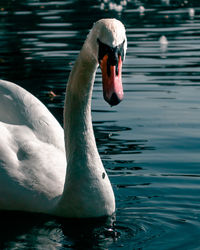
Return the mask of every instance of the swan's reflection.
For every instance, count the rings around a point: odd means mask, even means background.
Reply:
[[[47,215],[36,214],[17,212],[0,212],[1,228],[0,245],[1,249],[55,249],[67,248],[84,249],[94,249],[92,248],[104,249],[119,237],[119,234],[114,226],[115,216],[111,217],[94,220],[85,219],[83,220],[69,220],[47,216]]]

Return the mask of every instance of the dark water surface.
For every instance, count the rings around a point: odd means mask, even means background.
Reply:
[[[66,82],[74,61],[93,22],[104,17],[116,17],[124,23],[127,29],[128,45],[127,55],[123,70],[123,76],[125,99],[119,106],[111,108],[103,101],[100,71],[98,71],[94,88],[93,101],[93,118],[98,147],[102,158],[113,185],[117,204],[116,221],[112,223],[103,221],[91,221],[73,222],[36,214],[0,213],[0,249],[200,249],[200,2],[187,0],[165,0],[93,1],[87,1],[7,0],[0,0],[0,77],[17,83],[38,97],[51,111],[61,124]],[[162,36],[167,38],[168,44],[159,43]],[[57,94],[56,98],[49,98],[50,90]]]

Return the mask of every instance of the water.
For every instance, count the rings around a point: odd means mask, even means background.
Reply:
[[[1,78],[16,82],[35,95],[49,108],[61,124],[66,81],[74,61],[93,22],[104,17],[116,17],[124,23],[127,29],[128,45],[127,55],[123,70],[123,79],[125,94],[125,99],[119,106],[111,108],[103,101],[100,70],[98,71],[94,88],[92,112],[96,137],[99,151],[112,183],[117,201],[116,221],[68,221],[42,215],[18,213],[0,213],[1,222],[0,249],[200,249],[200,114],[200,12],[199,1],[163,0],[147,1],[143,0],[119,1],[78,1],[2,0],[0,4],[0,66]],[[159,39],[163,36],[167,39],[168,43],[162,44]],[[50,90],[57,94],[54,99],[49,96]]]

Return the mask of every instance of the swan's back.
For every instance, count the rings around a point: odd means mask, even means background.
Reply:
[[[26,126],[33,130],[37,137],[41,140],[45,142],[51,143],[59,148],[64,149],[63,130],[57,121],[44,105],[35,97],[24,89],[13,83],[6,81],[0,80],[0,121],[7,124],[16,125],[21,125]]]
[[[52,200],[62,194],[64,183],[66,169],[66,165],[63,130],[57,121],[44,105],[36,98],[24,89],[10,82],[0,80],[0,210],[9,207],[16,210],[28,210],[41,211],[41,209],[48,209],[48,200]],[[27,208],[28,205],[31,209]]]

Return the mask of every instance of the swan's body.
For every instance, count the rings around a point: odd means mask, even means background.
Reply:
[[[0,209],[38,211],[49,208],[50,204],[54,198],[62,194],[65,177],[66,167],[66,160],[64,146],[64,137],[63,130],[55,119],[42,103],[28,92],[12,83],[4,81],[0,81],[0,156]]]
[[[5,81],[0,81],[0,209],[47,213],[67,217],[96,217],[110,215],[115,211],[115,200],[111,185],[98,153],[94,136],[91,117],[91,101],[92,91],[96,70],[99,62],[102,68],[104,87],[104,98],[112,105],[116,105],[122,97],[120,63],[119,69],[114,67],[113,59],[106,64],[106,68],[110,67],[108,77],[104,71],[104,66],[109,56],[102,54],[99,47],[110,46],[116,50],[121,43],[126,51],[126,39],[124,27],[120,22],[114,19],[103,19],[96,23],[89,34],[70,75],[67,87],[64,112],[64,131],[54,117],[40,101],[28,92],[15,84]],[[121,64],[121,55],[117,53],[117,57]],[[117,81],[117,88],[113,82],[115,77]],[[103,45],[98,44],[97,39],[99,39]],[[108,89],[107,82],[112,85]]]

